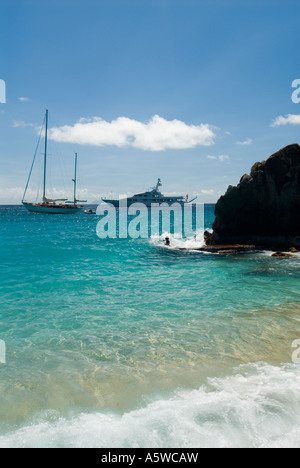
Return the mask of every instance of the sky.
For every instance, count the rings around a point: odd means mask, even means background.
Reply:
[[[0,204],[17,204],[21,202],[45,112],[49,108],[49,143],[47,196],[71,196],[74,156],[77,151],[80,196],[95,204],[102,196],[130,194],[144,191],[155,185],[158,178],[162,179],[164,193],[197,196],[199,202],[216,202],[229,185],[236,185],[243,174],[249,173],[254,163],[265,159],[286,145],[299,142],[300,120],[300,72],[299,61],[300,29],[300,0],[34,0],[0,0],[0,81],[0,134]],[[41,144],[27,195],[27,201],[35,201],[40,194],[43,148]],[[3,81],[6,85],[5,104],[3,97]]]

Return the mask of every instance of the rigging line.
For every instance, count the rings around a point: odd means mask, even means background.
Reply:
[[[63,192],[65,195],[67,191],[66,188],[66,183],[65,174],[66,172],[63,158],[61,148],[55,140],[51,140],[51,150],[53,154],[52,161],[52,165],[50,168],[50,185],[54,194],[53,189],[56,189],[56,193],[55,197],[65,197],[60,193],[62,192],[61,185],[63,188]],[[53,173],[57,184],[57,187],[53,187]],[[49,121],[52,125],[52,119],[50,116]],[[56,168],[53,172],[52,166]]]
[[[65,194],[66,192],[66,187],[64,175],[64,168],[62,164],[62,158],[61,151],[59,147],[55,141],[53,144],[53,146],[55,150],[55,154],[56,158],[57,166],[59,169],[59,178],[57,173],[57,184],[58,182],[60,187],[63,186],[63,190]]]
[[[24,193],[23,197],[22,202],[23,203],[28,188],[32,173],[36,157],[40,141],[41,137],[45,122],[45,116],[43,123],[39,137],[37,145],[34,156],[30,171],[28,179]]]
[[[40,201],[41,193],[42,182],[43,172],[42,163],[41,158],[38,158],[38,188],[36,198],[36,202],[37,204],[39,199]]]
[[[67,192],[66,175],[67,171],[66,170],[65,161],[62,155],[62,152],[60,147],[56,144],[57,155],[58,157],[58,162],[60,170],[60,183],[62,183],[64,193],[66,194]]]

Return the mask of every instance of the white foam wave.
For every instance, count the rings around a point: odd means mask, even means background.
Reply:
[[[161,235],[162,236],[156,235],[151,236],[151,242],[154,246],[163,247],[173,250],[183,249],[187,249],[191,250],[203,247],[205,245],[204,238],[204,230],[202,229],[198,231],[193,237],[185,238],[180,237],[166,232]],[[170,240],[170,245],[168,246],[165,245],[165,240],[168,236]]]
[[[131,411],[121,415],[104,413],[82,414],[67,418],[46,415],[40,416],[38,421],[34,421],[29,425],[0,437],[0,447],[149,447],[153,448],[178,447],[300,447],[300,367],[296,365],[287,365],[276,367],[262,363],[240,366],[235,373],[229,377],[209,379],[206,385],[197,390],[177,392],[172,398],[154,401],[140,409]]]

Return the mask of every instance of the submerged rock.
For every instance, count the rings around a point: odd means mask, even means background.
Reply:
[[[276,250],[294,247],[298,249],[300,245],[300,148],[297,143],[286,147],[273,155],[266,161],[258,162],[252,167],[250,175],[245,174],[237,187],[230,186],[225,195],[221,197],[217,203],[215,211],[216,217],[213,227],[213,233],[210,242],[214,244],[254,244],[258,247]]]

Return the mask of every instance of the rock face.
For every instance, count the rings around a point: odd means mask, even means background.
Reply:
[[[254,244],[258,247],[274,249],[295,247],[299,249],[300,243],[300,148],[297,143],[286,147],[270,157],[267,161],[254,164],[250,175],[244,175],[237,187],[230,186],[225,195],[220,198],[215,209],[216,218],[213,227],[212,244]]]

